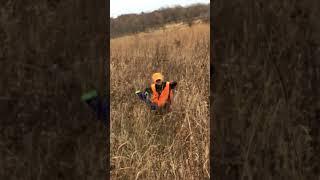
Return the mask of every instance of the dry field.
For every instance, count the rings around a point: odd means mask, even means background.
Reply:
[[[183,25],[173,26],[148,33],[142,33],[130,36],[125,36],[111,40],[111,134],[111,179],[209,179],[209,92],[209,49],[210,37],[209,24],[198,23],[190,27]],[[173,105],[173,112],[162,116],[154,115],[134,94],[137,89],[144,90],[151,82],[151,74],[156,71],[161,71],[165,76],[165,80],[173,80],[178,82]]]

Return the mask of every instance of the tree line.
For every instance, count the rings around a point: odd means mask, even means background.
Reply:
[[[165,24],[175,22],[183,22],[187,23],[191,25],[193,19],[201,19],[204,21],[209,22],[210,14],[210,4],[198,4],[200,3],[184,7],[180,6],[180,5],[169,8],[161,8],[152,12],[146,13],[142,12],[139,14],[129,14],[121,15],[115,18],[110,18],[110,34],[111,38],[121,36],[127,34],[142,32],[152,28],[159,28],[164,26]]]

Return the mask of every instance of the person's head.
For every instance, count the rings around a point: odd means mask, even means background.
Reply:
[[[153,83],[158,84],[156,85],[161,85],[164,79],[164,76],[160,73],[154,73],[152,76]]]

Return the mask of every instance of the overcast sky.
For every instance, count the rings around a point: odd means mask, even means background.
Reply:
[[[164,7],[179,5],[184,6],[196,3],[210,3],[210,0],[111,0],[110,3],[110,16],[112,17],[116,17],[122,14],[135,13],[148,12],[159,9],[159,8]]]

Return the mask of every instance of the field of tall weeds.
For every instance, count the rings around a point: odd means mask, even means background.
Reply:
[[[110,82],[111,104],[111,128],[110,140],[111,175],[111,179],[209,179],[209,142],[209,71],[210,59],[209,61],[210,29],[209,24],[198,23],[191,26],[181,24],[164,29],[111,39],[110,50],[111,60],[110,64],[111,76]],[[141,101],[135,95],[135,90],[143,90],[151,84],[151,75],[155,72],[163,72],[166,81],[177,81],[178,85],[174,93],[173,111],[164,115],[156,115]]]

